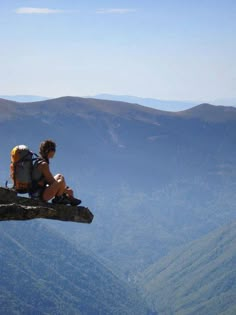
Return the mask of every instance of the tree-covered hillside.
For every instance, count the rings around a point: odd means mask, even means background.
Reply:
[[[5,222],[0,224],[0,313],[8,315],[19,314],[67,314],[86,315],[105,314],[109,315],[114,314],[138,314],[143,315],[148,314],[144,304],[134,291],[121,281],[109,270],[96,259],[92,254],[76,245],[67,241],[52,230],[41,220],[36,220],[33,222]]]
[[[231,315],[236,314],[236,223],[233,223],[217,230],[197,241],[191,243],[187,246],[181,249],[177,250],[150,267],[143,275],[142,279],[139,284],[140,289],[152,308],[160,314],[193,315],[201,314],[216,315]]]

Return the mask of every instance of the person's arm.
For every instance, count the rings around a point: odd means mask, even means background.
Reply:
[[[41,170],[42,173],[45,180],[47,184],[51,185],[54,181],[55,183],[55,179],[51,172],[49,168],[49,164],[45,162],[42,162],[40,166]]]

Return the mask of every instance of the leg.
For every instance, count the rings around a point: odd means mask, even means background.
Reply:
[[[44,201],[47,201],[51,199],[56,196],[60,196],[64,193],[66,186],[66,184],[63,175],[59,174],[58,174],[54,176],[55,180],[53,183],[44,190],[42,197]]]

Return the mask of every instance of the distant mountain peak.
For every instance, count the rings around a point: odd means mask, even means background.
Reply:
[[[214,105],[207,103],[203,103],[182,112],[183,116],[191,118],[198,118],[206,121],[217,122],[223,122],[227,121],[236,120],[236,108],[231,106]]]
[[[138,97],[129,95],[121,95],[103,94],[99,94],[92,97],[99,99],[107,100],[120,101],[129,103],[138,104],[160,110],[168,111],[172,112],[176,112],[188,109],[196,105],[197,103],[198,102],[190,101],[168,100],[163,100],[159,99],[151,98]]]
[[[0,98],[11,101],[20,102],[24,103],[25,102],[34,102],[46,100],[49,98],[47,97],[40,96],[34,95],[0,95]]]

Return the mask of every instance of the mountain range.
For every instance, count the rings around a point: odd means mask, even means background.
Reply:
[[[152,98],[145,98],[127,95],[121,95],[103,94],[100,94],[93,96],[93,98],[105,100],[120,101],[124,102],[129,103],[137,104],[153,108],[161,110],[169,111],[173,111],[173,112],[185,110],[190,108],[196,105],[198,105],[198,102],[188,101],[167,100],[163,100]]]
[[[120,95],[108,94],[102,93],[104,94],[99,94],[92,96],[86,98],[92,98],[105,100],[120,101],[128,103],[132,103],[141,105],[161,110],[172,111],[177,112],[175,111],[180,111],[188,109],[199,104],[199,101],[170,100],[158,99],[154,98],[140,97],[128,95]],[[49,97],[39,96],[35,95],[0,95],[0,98],[20,102],[33,102],[47,100],[51,98]],[[232,106],[236,106],[236,98],[219,98],[210,101],[211,104],[216,105]]]
[[[144,98],[126,95],[99,94],[98,95],[87,97],[88,98],[117,101],[123,102],[130,103],[138,104],[153,108],[162,110],[177,111],[184,110],[189,108],[195,105],[197,105],[197,102],[185,101],[164,100],[160,100],[152,98]],[[34,102],[46,100],[50,99],[51,98],[47,97],[32,95],[0,95],[0,98],[12,101],[21,102]]]
[[[34,102],[41,101],[49,99],[48,97],[39,96],[35,95],[0,95],[0,98],[12,101],[19,102]]]
[[[33,151],[37,151],[40,141],[50,137],[57,142],[57,153],[51,164],[53,172],[62,172],[75,192],[92,211],[95,216],[91,226],[57,222],[48,222],[47,226],[59,233],[63,239],[68,239],[87,248],[96,255],[103,264],[120,278],[140,287],[148,288],[148,276],[146,284],[143,278],[151,266],[162,264],[162,259],[178,248],[199,240],[202,236],[208,238],[211,232],[236,220],[235,206],[236,168],[236,108],[206,104],[201,104],[184,111],[176,112],[163,111],[136,104],[88,98],[64,97],[32,103],[18,103],[0,99],[0,141],[2,145],[1,154],[0,180],[3,185],[8,176],[10,150],[17,144],[23,143],[28,145]],[[153,312],[158,312],[155,294],[147,290],[146,296],[150,307],[154,304]],[[184,281],[190,281],[193,275],[189,272],[189,279]],[[214,290],[210,290],[210,295],[214,294]],[[174,294],[169,289],[170,297]]]
[[[171,100],[167,100],[152,98],[147,98],[128,95],[122,95],[102,94],[98,94],[92,97],[94,98],[106,100],[122,101],[125,102],[138,104],[157,109],[171,111],[179,111],[188,109],[199,104],[201,102],[197,101]],[[234,106],[235,108],[236,104],[236,98],[217,98],[219,99],[210,100],[206,100],[209,102],[214,105]]]

